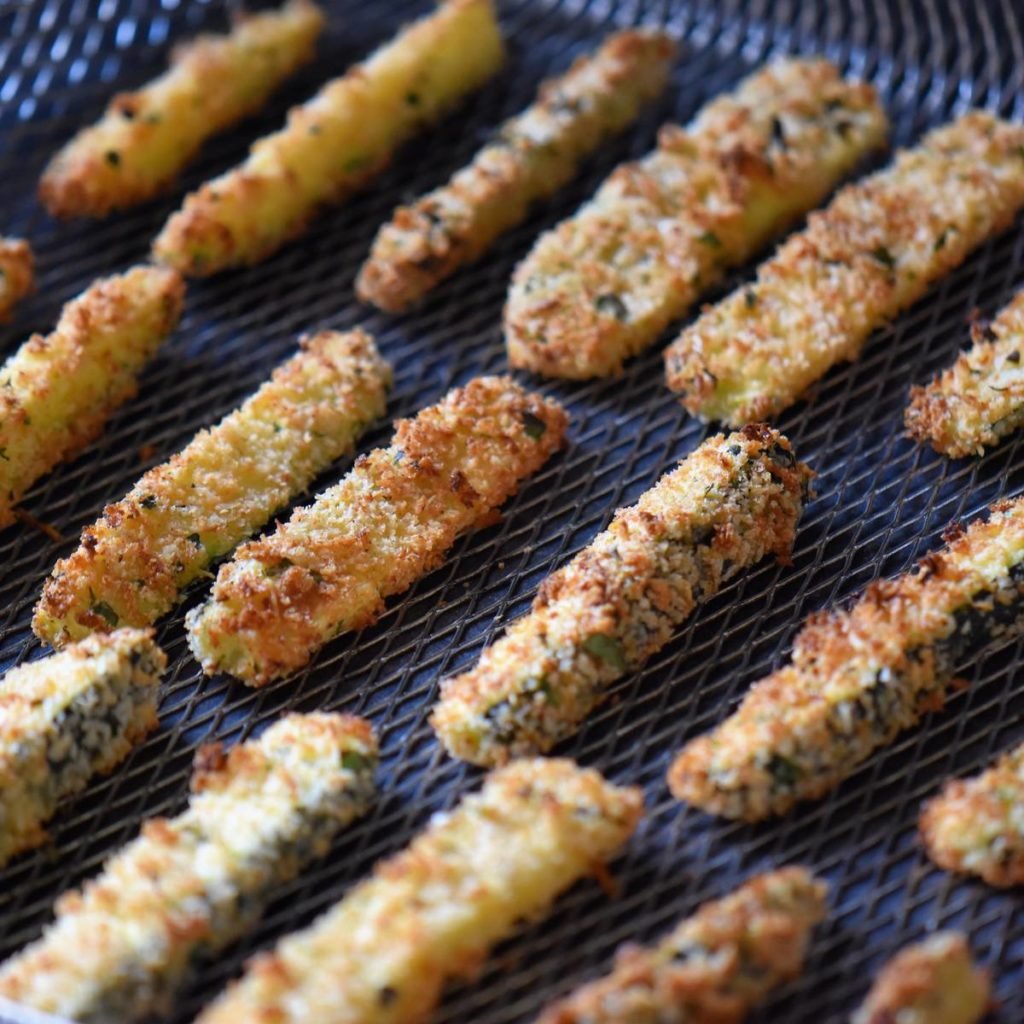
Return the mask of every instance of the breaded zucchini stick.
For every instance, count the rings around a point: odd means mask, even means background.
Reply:
[[[52,817],[61,799],[82,791],[93,775],[111,771],[157,724],[157,688],[167,659],[147,631],[124,629],[107,636],[90,637],[62,652],[11,670],[0,682],[0,864],[45,840],[44,823]]]
[[[789,557],[811,472],[793,456],[789,442],[775,430],[754,426],[728,437],[712,436],[630,508],[618,511],[610,527],[542,585],[531,612],[510,626],[506,634],[483,653],[476,668],[444,682],[431,722],[443,744],[453,756],[489,766],[526,753],[545,752],[572,733],[606,696],[611,683],[635,669],[663,645],[699,602],[713,596],[725,581],[770,553],[783,560]]]
[[[351,450],[363,429],[384,413],[392,369],[379,355],[371,337],[359,330],[348,333],[324,332],[303,341],[301,351],[285,362],[251,398],[212,429],[201,431],[181,453],[145,474],[124,499],[106,508],[101,518],[83,532],[80,546],[71,556],[58,562],[35,609],[33,628],[39,638],[56,646],[98,630],[152,624],[176,604],[187,584],[206,574],[210,564],[257,530],[339,456]]]
[[[252,925],[281,886],[327,850],[335,834],[367,811],[374,796],[378,747],[368,722],[354,717],[329,714],[293,714],[276,723],[259,738],[240,745],[225,756],[218,745],[202,748],[197,757],[189,808],[175,819],[153,818],[143,826],[142,835],[110,859],[99,877],[58,900],[55,919],[40,939],[0,967],[0,997],[85,1024],[123,1024],[169,1013],[174,995],[188,976],[195,956],[216,953]]]
[[[482,377],[450,392],[440,403],[421,411],[413,420],[398,421],[392,446],[363,455],[344,479],[267,536],[243,546],[220,569],[210,600],[188,614],[189,646],[208,674],[223,670],[255,687],[303,667],[318,648],[341,632],[367,627],[383,612],[385,598],[401,592],[438,564],[459,535],[493,519],[499,506],[562,445],[567,417],[555,402],[525,391],[508,377]]]
[[[491,0],[443,0],[436,12],[414,23],[363,62],[327,84],[303,106],[292,110],[285,128],[256,142],[245,162],[188,196],[181,210],[171,217],[154,243],[154,258],[191,276],[209,275],[230,267],[257,263],[303,231],[316,213],[327,204],[341,202],[375,176],[390,161],[397,147],[440,117],[497,71],[503,59],[503,45]]]
[[[854,1014],[851,1024],[976,1024],[987,1012],[991,999],[988,972],[976,967],[965,937],[958,932],[938,932],[920,943],[906,947],[885,966],[877,978],[863,1006]]]
[[[939,375],[926,387],[912,387],[910,402],[905,412],[905,424],[910,435],[921,442],[928,441],[939,452],[953,458],[982,454],[986,446],[994,445],[1024,424],[1024,292],[1020,292],[987,327],[975,323],[972,327],[972,348],[960,355],[953,366]]]
[[[358,297],[385,310],[400,313],[461,267],[481,257],[499,236],[525,219],[533,202],[553,194],[575,176],[583,159],[634,119],[643,105],[663,91],[675,49],[669,37],[660,32],[627,30],[612,35],[594,55],[579,58],[563,77],[543,83],[536,103],[501,126],[495,137],[448,184],[429,193],[410,206],[399,207],[392,220],[380,229],[357,281]]]
[[[752,687],[737,711],[710,733],[688,744],[668,774],[672,792],[680,799],[729,818],[757,820],[787,812],[797,801],[821,797],[854,771],[871,754],[918,721],[926,711],[940,708],[958,662],[994,639],[1016,636],[1024,629],[1024,498],[993,505],[989,519],[947,531],[947,547],[925,557],[912,573],[874,583],[850,609],[812,615],[795,640],[791,663]]]
[[[787,240],[759,270],[756,281],[737,289],[687,328],[665,351],[667,382],[694,416],[736,425],[773,416],[793,403],[835,363],[855,359],[871,333],[891,320],[991,236],[1007,228],[1024,204],[1024,124],[1010,124],[977,110],[926,135],[918,147],[901,152],[891,166],[841,190],[825,210],[811,215],[806,229]]]
[[[437,1003],[444,983],[449,979],[472,976],[493,946],[523,923],[541,917],[560,893],[610,859],[632,834],[643,808],[640,790],[613,787],[594,771],[580,769],[569,760],[521,760],[489,775],[481,792],[465,797],[454,811],[434,818],[428,828],[404,851],[375,867],[374,874],[306,929],[283,939],[272,953],[256,957],[243,977],[201,1015],[197,1024],[236,1024],[240,1021],[273,1021],[277,1024],[416,1024],[426,1019]]]
[[[8,321],[17,303],[34,289],[34,259],[32,249],[26,241],[20,239],[0,237],[0,323]]]
[[[780,985],[800,975],[812,929],[824,918],[827,887],[802,867],[790,867],[757,876],[726,897],[704,905],[652,948],[624,947],[617,954],[613,970],[603,978],[587,984],[544,1010],[538,1024],[739,1024]]]
[[[920,831],[928,854],[935,863],[948,870],[978,875],[992,886],[1006,887],[1024,884],[1024,746],[1019,746],[1003,756],[990,768],[973,779],[949,781],[941,794],[926,804],[920,817]]]
[[[33,335],[0,369],[0,529],[14,522],[13,507],[35,481],[62,461],[71,458],[100,434],[110,414],[137,393],[137,376],[178,321],[185,296],[182,277],[172,270],[139,266],[122,275],[99,280],[65,306],[56,329],[47,336]]]
[[[835,67],[823,61],[789,60],[767,66],[741,83],[736,92],[710,102],[687,129],[668,124],[660,131],[657,149],[639,162],[622,165],[578,213],[541,237],[513,275],[505,315],[508,354],[511,364],[551,376],[579,379],[615,374],[626,359],[648,347],[671,321],[680,317],[732,267],[742,263],[816,204],[870,151],[884,144],[888,123],[874,91],[868,84],[843,81]]]
[[[310,0],[289,0],[280,9],[237,19],[228,35],[205,35],[174,50],[170,70],[136,92],[117,94],[98,123],[79,132],[51,161],[40,180],[39,197],[51,215],[62,217],[103,217],[113,210],[134,206],[166,190],[194,157],[205,140],[259,109],[278,85],[313,56],[315,43],[324,23],[323,13]]]

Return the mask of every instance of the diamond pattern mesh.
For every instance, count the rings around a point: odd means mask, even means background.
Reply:
[[[417,140],[359,200],[322,217],[306,238],[260,266],[192,285],[182,326],[144,376],[141,393],[85,454],[36,486],[25,505],[69,538],[59,546],[22,526],[0,533],[0,668],[40,655],[27,623],[43,578],[101,507],[253,390],[303,330],[365,324],[398,369],[390,416],[408,415],[472,375],[503,369],[500,312],[510,271],[536,235],[579,205],[618,161],[648,151],[662,120],[686,120],[706,99],[767,58],[783,52],[823,53],[882,89],[900,144],[973,104],[1024,116],[1024,41],[1015,0],[961,4],[948,0],[699,0],[507,0],[501,10],[512,53],[506,72],[427,138]],[[764,564],[739,578],[705,608],[560,752],[646,789],[649,815],[615,873],[621,892],[612,901],[594,884],[580,885],[560,901],[554,915],[502,946],[477,981],[451,989],[437,1018],[440,1022],[528,1020],[550,998],[598,971],[621,941],[650,939],[699,902],[725,892],[752,872],[798,860],[822,872],[832,885],[832,914],[818,936],[806,974],[756,1019],[805,1024],[845,1020],[884,957],[934,927],[963,927],[996,978],[1000,1022],[1024,1020],[1024,922],[1015,897],[933,870],[915,842],[919,803],[951,774],[973,772],[1023,735],[1024,696],[1012,686],[1023,656],[1015,643],[963,668],[970,687],[829,796],[785,819],[754,828],[712,820],[671,801],[663,777],[674,750],[723,716],[750,684],[782,660],[804,615],[852,595],[879,574],[897,573],[938,542],[942,527],[1024,487],[1020,442],[1011,441],[979,460],[951,463],[903,438],[900,418],[908,387],[947,363],[966,340],[966,320],[975,307],[990,316],[1022,282],[1024,236],[1013,232],[986,247],[868,346],[860,362],[834,371],[779,423],[820,476],[789,567]],[[526,609],[538,583],[706,435],[676,406],[663,385],[657,350],[631,363],[622,381],[546,386],[572,413],[571,444],[509,502],[502,522],[459,542],[444,565],[395,601],[376,626],[331,644],[305,673],[256,693],[220,678],[203,683],[184,643],[181,618],[198,593],[159,630],[172,662],[164,686],[160,729],[120,770],[62,808],[49,845],[0,870],[0,956],[38,936],[60,891],[89,877],[150,816],[182,809],[192,753],[205,740],[236,742],[287,710],[339,709],[371,716],[382,740],[383,792],[375,812],[339,840],[326,860],[283,889],[261,926],[199,973],[174,1019],[188,1021],[254,951],[310,920],[478,778],[478,773],[443,757],[425,721],[441,676],[468,665],[506,622]],[[76,127],[97,117],[110,93],[150,78],[173,41],[226,22],[224,3],[172,0],[0,0],[0,158],[5,232],[32,238],[41,268],[40,289],[0,337],[6,354],[30,331],[52,325],[63,302],[99,276],[137,261],[183,191],[240,159],[252,138],[279,125],[285,110],[389,35],[424,3],[334,3],[319,61],[282,90],[262,115],[209,144],[174,196],[100,223],[53,224],[32,197],[44,161]],[[672,89],[625,137],[603,149],[576,182],[410,316],[392,319],[359,307],[351,285],[374,232],[399,199],[433,187],[466,161],[496,122],[527,104],[537,82],[618,24],[667,24],[683,46]],[[381,423],[362,446],[385,444],[391,431]]]

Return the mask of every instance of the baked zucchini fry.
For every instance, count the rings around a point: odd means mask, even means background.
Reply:
[[[468,167],[458,172],[451,181],[408,206],[399,207],[392,220],[381,228],[357,281],[359,298],[389,312],[402,312],[462,266],[478,259],[499,236],[525,219],[533,202],[551,195],[574,178],[583,159],[634,120],[643,105],[664,90],[675,48],[667,35],[651,31],[623,31],[612,35],[594,55],[579,58],[563,77],[543,83],[536,103],[504,124]]]
[[[400,593],[441,562],[458,535],[493,520],[499,506],[562,445],[567,417],[555,402],[525,391],[508,377],[482,377],[450,392],[440,403],[421,411],[413,420],[398,421],[392,446],[361,456],[347,476],[268,535],[239,548],[232,560],[221,566],[209,600],[188,614],[189,645],[208,675],[222,670],[255,687],[302,668],[321,646],[340,633],[369,626],[383,611],[385,598]]]
[[[991,1002],[989,977],[986,971],[976,967],[965,937],[958,932],[938,932],[920,943],[903,948],[880,972],[863,1006],[854,1014],[851,1024],[976,1024],[986,1014]]]
[[[278,10],[238,19],[228,35],[206,35],[174,50],[171,69],[138,91],[116,95],[100,122],[78,133],[52,160],[41,178],[38,196],[52,215],[62,217],[103,217],[113,210],[137,205],[169,188],[206,139],[259,109],[277,86],[311,58],[325,18],[311,0],[289,0]]]
[[[349,716],[329,714],[291,715],[276,723],[259,738],[240,745],[225,756],[218,745],[202,748],[197,757],[189,807],[175,819],[154,818],[143,826],[142,835],[110,859],[98,878],[59,898],[55,919],[40,939],[0,967],[0,997],[85,1024],[118,1024],[169,1014],[175,993],[187,979],[196,956],[216,953],[252,925],[281,886],[327,850],[334,835],[368,810],[374,796],[378,747],[368,722]]]
[[[789,557],[811,472],[793,456],[788,440],[774,430],[753,426],[737,434],[711,437],[629,508],[618,512],[609,528],[542,585],[531,612],[510,626],[506,634],[483,653],[476,668],[444,682],[431,722],[443,744],[454,757],[489,766],[526,753],[545,752],[572,733],[605,697],[611,684],[636,668],[667,642],[678,625],[734,575],[771,553],[782,560]]]
[[[504,50],[491,0],[443,0],[437,11],[403,30],[395,39],[343,76],[327,83],[313,99],[290,112],[286,128],[256,141],[245,163],[211,181],[187,197],[181,210],[171,217],[154,243],[154,258],[191,276],[206,276],[227,268],[259,262],[303,231],[325,204],[340,203],[380,172],[389,163],[397,147],[435,121],[499,70]]]
[[[170,270],[139,266],[121,275],[100,280],[65,306],[56,329],[47,336],[33,335],[0,369],[0,529],[13,523],[14,508],[28,488],[62,461],[71,458],[101,433],[107,419],[116,409],[137,393],[137,376],[178,322],[184,298],[184,286],[179,274]]]
[[[789,867],[756,877],[725,898],[705,904],[652,948],[624,947],[617,954],[613,970],[603,978],[587,984],[543,1011],[538,1024],[739,1024],[780,985],[799,976],[813,927],[824,919],[827,887],[802,867]]]
[[[521,760],[488,776],[481,792],[465,796],[454,811],[437,817],[407,849],[375,867],[374,873],[308,928],[283,939],[272,953],[257,956],[243,977],[201,1015],[197,1024],[236,1024],[241,1021],[307,1024],[414,1024],[426,1020],[437,1003],[445,980],[472,976],[493,946],[523,923],[541,917],[560,893],[610,860],[632,833],[643,809],[640,790],[613,787],[594,771],[580,769],[569,760]]]
[[[949,781],[941,794],[926,804],[920,817],[920,830],[928,855],[939,866],[948,870],[977,875],[990,885],[1004,887],[1024,884],[1024,746],[1020,746],[1003,756],[990,768],[973,779]]]
[[[982,454],[986,446],[994,445],[1024,424],[1024,297],[1023,291],[986,327],[976,323],[972,327],[972,347],[926,387],[914,387],[905,414],[905,424],[910,435],[921,442],[928,441],[939,452],[953,458]]]
[[[167,661],[147,631],[124,629],[107,636],[90,637],[62,652],[11,670],[0,682],[0,863],[45,841],[44,823],[52,817],[61,799],[82,791],[92,775],[110,772],[157,724],[156,701],[160,675]]]
[[[752,821],[784,813],[798,801],[819,798],[852,773],[873,752],[891,742],[899,732],[916,724],[926,711],[940,708],[957,664],[993,640],[1011,638],[1024,630],[1024,498],[993,505],[989,519],[947,531],[947,547],[925,557],[914,571],[890,580],[877,581],[850,609],[812,615],[795,640],[791,664],[753,686],[736,712],[709,734],[689,743],[670,769],[669,782],[674,795],[715,814]]]
[[[510,363],[550,376],[581,379],[617,373],[625,360],[648,347],[671,321],[683,316],[730,268],[742,263],[824,198],[867,153],[885,143],[888,124],[874,91],[868,84],[843,81],[835,67],[823,61],[791,60],[769,65],[741,83],[736,92],[710,102],[687,129],[668,124],[660,130],[657,149],[639,162],[622,165],[577,214],[543,235],[514,273],[504,315]]]
[[[0,323],[7,322],[18,302],[33,291],[35,283],[34,272],[34,259],[32,249],[25,240],[0,237]]]
[[[212,429],[201,431],[184,450],[167,463],[148,471],[122,500],[106,508],[101,518],[83,532],[80,546],[71,556],[58,562],[35,609],[33,628],[39,638],[56,646],[95,631],[106,631],[119,625],[149,626],[175,606],[187,584],[207,574],[210,564],[248,537],[344,452],[350,452],[363,429],[384,413],[392,369],[379,355],[371,337],[359,330],[344,334],[326,331],[302,342],[302,350],[282,365],[251,398]]]
[[[810,215],[807,229],[793,236],[760,268],[755,282],[741,287],[707,311],[665,350],[667,383],[693,415],[734,425],[775,415],[793,403],[834,364],[855,359],[871,333],[921,297],[931,284],[953,269],[989,237],[1009,227],[1024,202],[1024,125],[1000,121],[978,110],[928,134],[918,147],[900,152],[892,166],[841,190],[824,211]]]

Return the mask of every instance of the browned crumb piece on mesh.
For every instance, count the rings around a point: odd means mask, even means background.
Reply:
[[[994,445],[1024,425],[1024,294],[1020,293],[997,316],[990,325],[974,324],[971,331],[972,346],[926,387],[913,387],[905,416],[906,429],[916,440],[929,442],[939,452],[953,458],[982,454],[985,447]]]
[[[392,446],[363,455],[344,479],[262,539],[243,545],[220,570],[209,601],[188,614],[189,643],[207,672],[225,671],[257,686],[301,668],[318,648],[341,632],[363,628],[379,617],[387,597],[401,592],[441,562],[459,534],[491,521],[499,506],[562,445],[568,417],[560,406],[504,377],[482,377],[450,392],[441,402],[398,424]]]
[[[34,289],[35,282],[33,252],[28,242],[21,239],[0,237],[0,323],[8,321],[17,303]]]

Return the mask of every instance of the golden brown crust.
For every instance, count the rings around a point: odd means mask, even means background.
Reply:
[[[190,645],[207,672],[227,671],[256,686],[300,668],[318,648],[338,633],[370,625],[383,610],[385,598],[402,591],[439,564],[458,535],[489,521],[497,509],[563,442],[567,418],[560,405],[525,391],[509,378],[485,377],[450,392],[441,403],[421,411],[414,419],[398,421],[392,446],[363,455],[341,483],[321,494],[312,505],[298,510],[273,533],[241,547],[232,560],[221,567],[209,602],[189,614]]]
[[[79,132],[51,161],[40,180],[39,197],[53,217],[101,217],[152,198],[172,184],[206,139],[259,109],[276,86],[311,58],[325,18],[311,0],[289,0],[278,10],[237,18],[229,35],[205,35],[174,49],[170,70],[138,91],[116,95],[99,123]]]
[[[501,126],[493,140],[444,186],[425,195],[411,206],[398,207],[391,221],[380,229],[356,283],[359,298],[390,312],[402,312],[462,266],[479,258],[500,235],[524,219],[532,203],[552,194],[574,176],[582,159],[635,117],[643,103],[663,90],[675,48],[667,35],[653,31],[629,30],[613,34],[595,54],[579,57],[564,76],[542,83],[536,103]]]
[[[918,146],[901,152],[890,167],[842,189],[825,210],[810,215],[807,228],[790,238],[758,271],[758,277],[706,311],[665,350],[666,380],[692,414],[734,425],[773,416],[796,400],[835,363],[856,358],[869,335],[923,295],[930,285],[959,264],[983,241],[1009,226],[1024,200],[1024,127],[977,110],[927,134]]]
[[[741,263],[823,198],[864,155],[884,142],[888,124],[873,88],[863,83],[843,81],[834,65],[818,60],[788,60],[769,65],[742,82],[735,93],[713,100],[686,130],[667,124],[659,134],[657,150],[640,161],[620,166],[580,212],[541,237],[514,273],[504,316],[510,364],[550,376],[584,378],[618,373],[625,359],[646,348],[671,321],[681,316],[732,266]]]
[[[7,322],[18,302],[34,290],[35,284],[33,252],[28,242],[21,239],[0,237],[0,323]]]
[[[947,549],[926,556],[914,572],[872,584],[850,610],[812,614],[794,642],[792,662],[752,687],[737,711],[710,733],[689,743],[670,768],[669,783],[675,796],[717,814],[751,821],[786,812],[799,800],[819,798],[902,730],[916,724],[925,712],[941,707],[958,660],[992,638],[1014,636],[1024,624],[1024,499],[994,505],[989,518],[949,533]]]
[[[110,414],[137,393],[137,375],[178,321],[184,299],[184,282],[174,270],[139,266],[122,275],[99,280],[64,307],[57,327],[49,336],[33,335],[0,370],[0,529],[14,521],[13,507],[32,483],[62,461],[69,459],[100,434]]]

